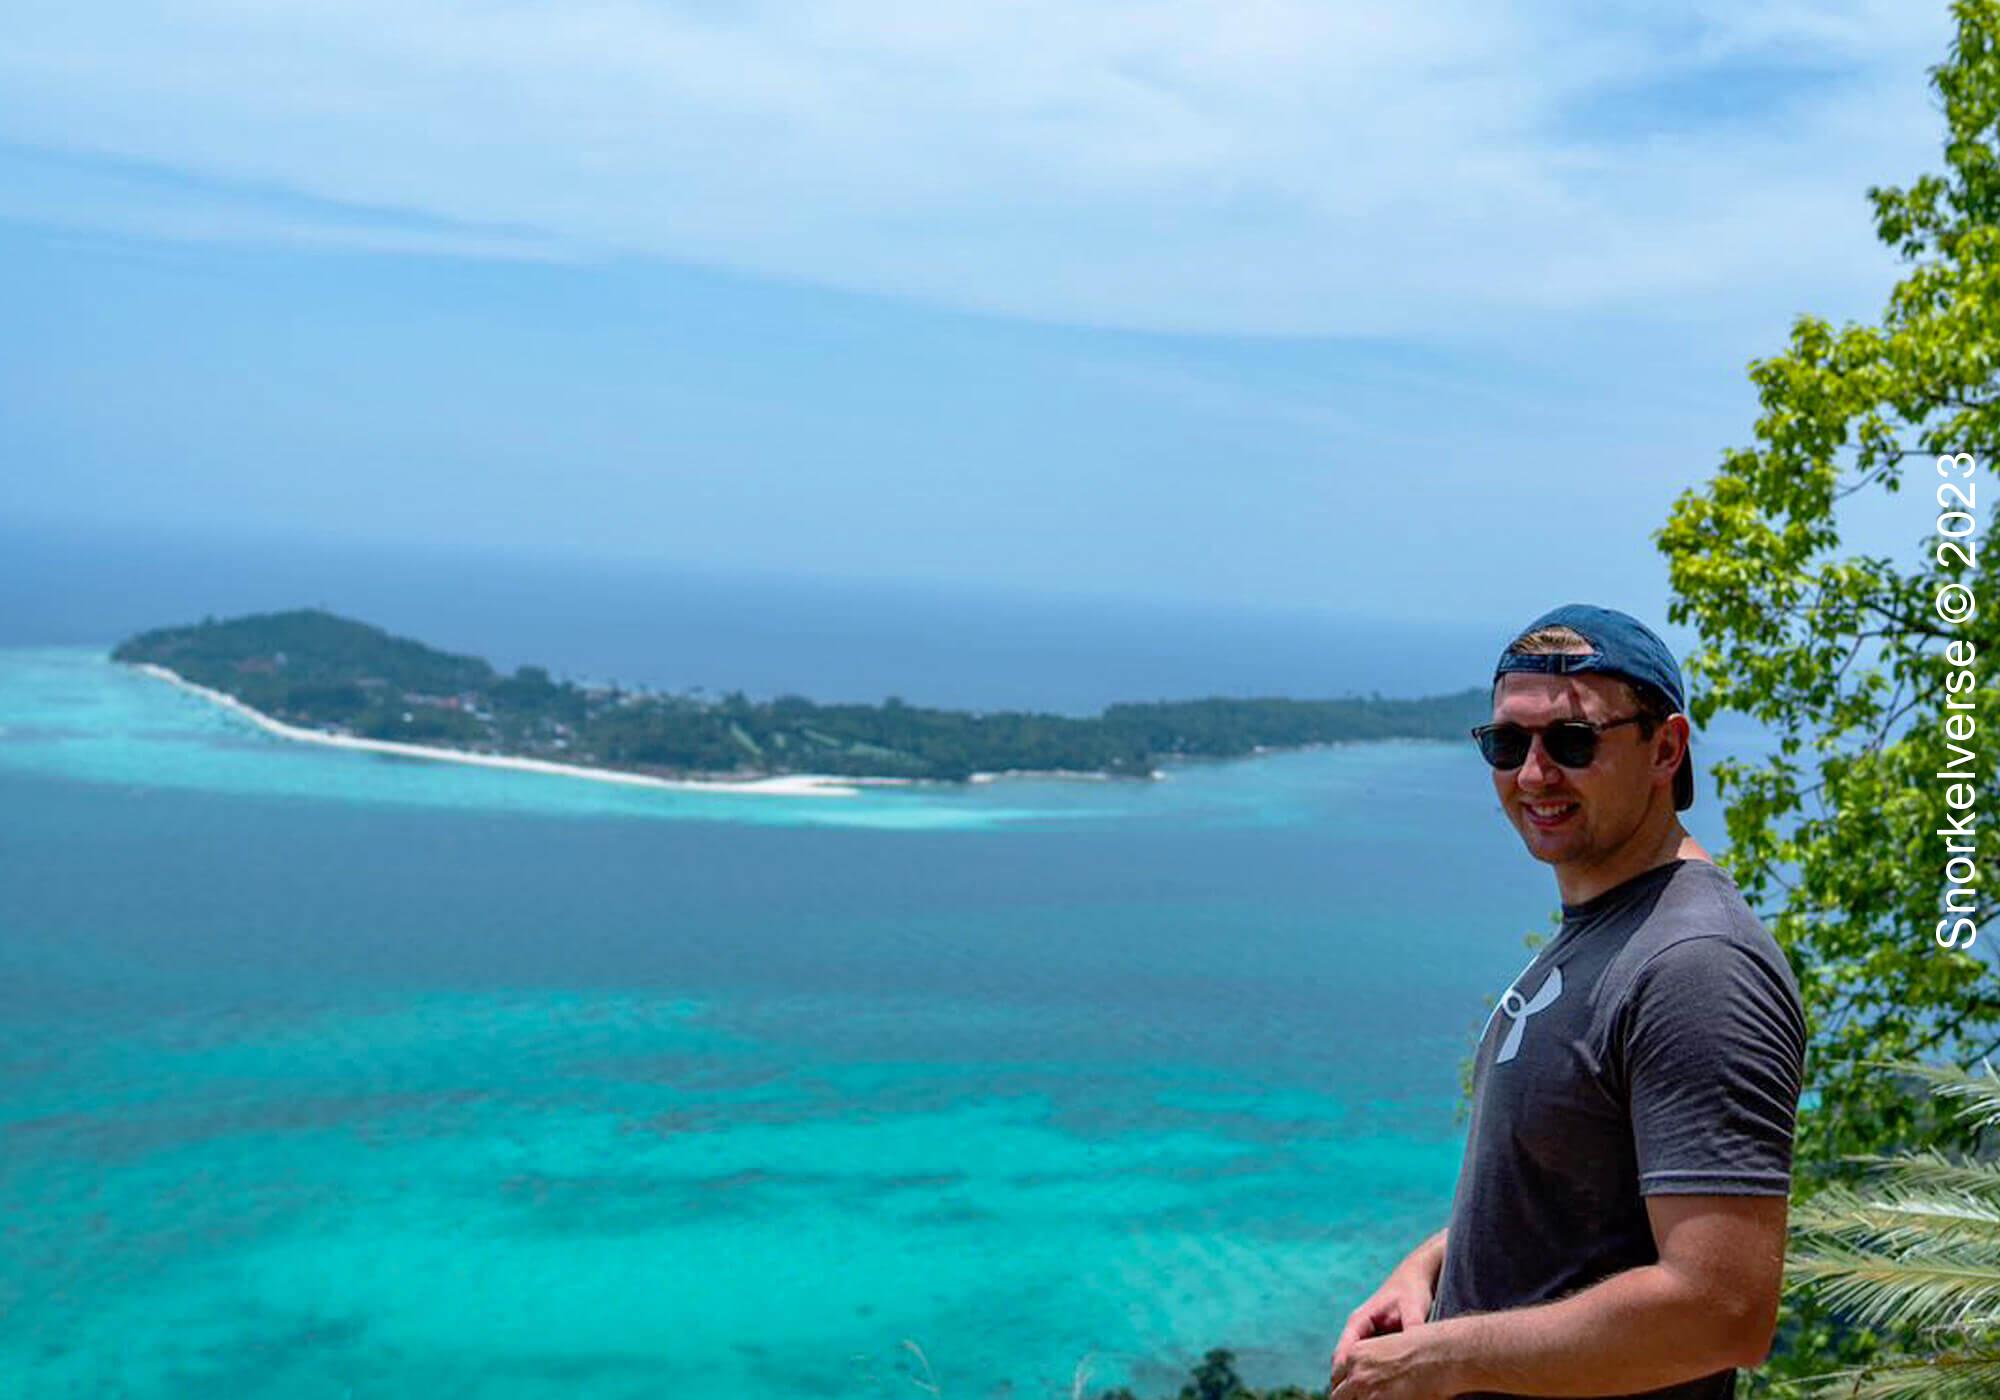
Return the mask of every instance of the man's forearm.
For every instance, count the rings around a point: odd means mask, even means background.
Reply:
[[[1427,1287],[1434,1287],[1440,1271],[1445,1249],[1448,1229],[1441,1229],[1412,1250],[1399,1267],[1422,1278]]]
[[[1429,1324],[1411,1335],[1457,1390],[1497,1390],[1552,1397],[1588,1396],[1653,1389],[1730,1368],[1759,1365],[1756,1310],[1746,1298],[1727,1299],[1696,1288],[1667,1266],[1654,1264],[1623,1271],[1564,1299],[1531,1307],[1456,1317]]]

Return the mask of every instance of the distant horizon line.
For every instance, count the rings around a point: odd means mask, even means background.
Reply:
[[[1059,589],[1009,582],[903,574],[814,571],[761,562],[695,561],[605,553],[564,553],[504,542],[420,541],[404,537],[375,539],[283,529],[252,532],[214,529],[179,521],[157,526],[136,522],[15,516],[0,523],[0,535],[34,541],[64,535],[111,544],[141,543],[167,553],[207,553],[219,547],[277,554],[305,550],[332,556],[377,557],[432,564],[486,564],[611,577],[700,578],[754,585],[852,588],[857,592],[951,594],[970,601],[1062,607],[1084,605],[1112,610],[1144,609],[1355,626],[1409,627],[1468,636],[1483,631],[1498,635],[1516,623],[1353,610],[1271,599],[1102,588]],[[300,600],[294,606],[329,606],[324,600]]]

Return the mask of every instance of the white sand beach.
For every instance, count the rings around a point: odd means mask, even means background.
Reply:
[[[897,778],[852,778],[829,775],[795,774],[743,780],[664,779],[648,775],[529,758],[477,753],[392,741],[333,734],[283,723],[222,692],[192,682],[168,668],[151,663],[135,663],[138,671],[168,682],[251,721],[265,731],[282,738],[344,749],[584,779],[594,781],[699,793],[808,797],[858,796],[864,786],[902,786],[910,780]]]

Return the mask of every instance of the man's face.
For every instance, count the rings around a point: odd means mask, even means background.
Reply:
[[[1561,768],[1550,760],[1538,735],[1521,767],[1510,772],[1494,769],[1490,774],[1503,809],[1535,859],[1555,865],[1587,869],[1617,854],[1634,838],[1643,820],[1653,786],[1652,757],[1662,731],[1642,739],[1639,725],[1624,725],[1600,734],[1593,762],[1584,769]],[[1502,675],[1494,700],[1493,722],[1514,722],[1533,729],[1561,720],[1578,719],[1602,724],[1637,712],[1629,686],[1617,679],[1585,673],[1558,676],[1519,672]]]

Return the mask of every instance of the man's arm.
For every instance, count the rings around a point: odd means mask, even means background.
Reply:
[[[1331,1400],[1430,1400],[1471,1390],[1499,1390],[1538,1396],[1573,1397],[1649,1390],[1735,1367],[1761,1365],[1772,1343],[1781,1286],[1788,1200],[1781,1196],[1707,1196],[1662,1194],[1646,1198],[1659,1260],[1609,1277],[1568,1297],[1531,1307],[1447,1319],[1395,1334],[1356,1341],[1345,1375],[1337,1365]]]
[[[1445,1252],[1448,1230],[1441,1229],[1417,1246],[1392,1273],[1400,1273],[1420,1281],[1428,1293],[1434,1290],[1440,1273]]]
[[[1428,1314],[1442,1263],[1448,1230],[1440,1230],[1417,1246],[1389,1275],[1381,1287],[1350,1314],[1336,1345],[1333,1361],[1336,1371],[1358,1339],[1406,1330],[1423,1324]]]

